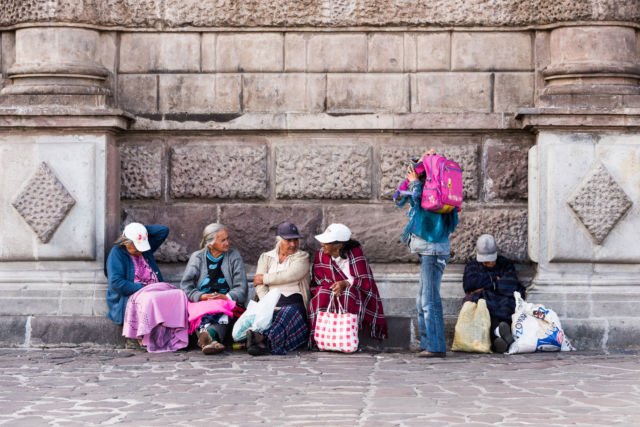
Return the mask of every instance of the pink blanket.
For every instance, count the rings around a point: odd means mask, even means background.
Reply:
[[[207,314],[212,314],[223,313],[232,316],[233,314],[233,310],[237,304],[231,299],[226,300],[220,299],[216,300],[208,300],[197,302],[188,302],[188,309],[189,331],[190,334],[196,330],[200,323],[202,317]]]
[[[128,338],[141,339],[149,352],[168,352],[178,350],[188,345],[188,333],[187,328],[188,322],[187,305],[188,301],[184,292],[167,283],[160,282],[145,286],[129,298],[125,312],[123,335]]]

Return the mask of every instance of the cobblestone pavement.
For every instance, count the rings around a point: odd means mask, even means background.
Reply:
[[[26,350],[0,349],[0,426],[78,426],[93,425],[182,426],[325,425],[350,426],[489,426],[543,426],[640,426],[640,359],[636,353],[610,355],[579,353],[517,355],[513,356],[452,354],[446,359],[426,360],[409,353],[360,353],[352,355],[302,352],[296,355],[253,358],[243,353],[228,353],[216,356],[205,356],[196,351],[167,354],[148,354],[140,351],[87,349]]]

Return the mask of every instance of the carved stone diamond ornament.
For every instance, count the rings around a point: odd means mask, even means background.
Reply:
[[[41,242],[48,243],[75,203],[74,199],[44,161],[13,201],[12,205],[36,234]]]
[[[598,245],[602,244],[613,228],[629,209],[633,203],[624,191],[602,164],[598,163],[574,192],[567,202]]]

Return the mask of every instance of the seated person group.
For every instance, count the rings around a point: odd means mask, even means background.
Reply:
[[[129,223],[111,250],[106,263],[108,316],[116,325],[122,325],[122,335],[151,352],[174,351],[197,345],[206,355],[224,353],[231,341],[231,328],[247,306],[250,293],[243,259],[238,250],[232,247],[228,228],[218,223],[209,224],[203,231],[200,248],[191,255],[178,287],[165,282],[153,255],[169,235],[167,226]],[[253,281],[255,300],[263,299],[272,290],[277,289],[280,293],[269,328],[262,330],[246,330],[246,348],[250,355],[283,354],[302,348],[316,349],[314,331],[318,312],[327,310],[333,296],[337,297],[344,310],[357,315],[359,329],[379,340],[387,338],[387,327],[381,298],[373,274],[360,243],[352,238],[351,230],[343,224],[332,224],[321,234],[315,236],[321,247],[310,260],[309,254],[300,248],[301,234],[294,224],[285,222],[277,226],[274,249],[260,255]],[[466,264],[463,283],[466,300],[475,301],[485,297],[491,318],[495,352],[505,352],[512,341],[510,325],[515,303],[512,291],[524,292],[511,261],[498,255],[494,238],[484,234],[477,241],[477,259]]]

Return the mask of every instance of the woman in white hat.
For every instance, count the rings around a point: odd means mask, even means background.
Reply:
[[[333,292],[338,297],[344,309],[351,313],[358,315],[359,328],[363,326],[369,330],[370,336],[376,339],[383,339],[387,337],[387,326],[384,314],[382,303],[373,274],[363,253],[360,243],[351,238],[351,230],[343,224],[330,224],[323,233],[314,237],[321,243],[321,250],[316,253],[313,264],[311,289],[312,297],[309,305],[310,335],[310,347],[315,349],[315,343],[313,339],[317,312],[327,310]]]
[[[136,339],[151,352],[174,351],[188,346],[188,331],[187,300],[183,292],[169,283],[165,283],[154,258],[153,253],[162,245],[169,233],[169,228],[162,225],[145,225],[138,223],[130,223],[125,228],[122,235],[115,243],[107,259],[105,272],[108,278],[107,300],[108,310],[107,316],[115,323],[123,326],[123,335],[128,338]]]

